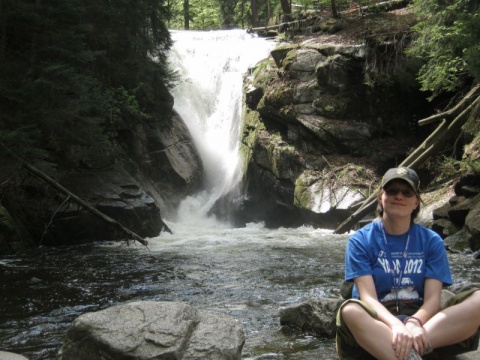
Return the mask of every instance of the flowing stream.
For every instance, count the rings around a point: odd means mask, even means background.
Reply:
[[[206,215],[205,206],[233,188],[238,178],[227,176],[236,172],[236,142],[229,139],[223,151],[213,155],[206,150],[202,157],[205,163],[211,155],[218,158],[210,163],[221,165],[213,170],[221,179],[211,176],[204,193],[186,200],[180,212],[186,211],[189,221],[166,221],[174,234],[164,233],[150,240],[148,249],[138,244],[128,246],[122,243],[107,242],[68,247],[43,247],[19,256],[4,256],[0,258],[0,350],[19,353],[32,360],[54,358],[63,341],[63,336],[73,320],[83,313],[101,310],[111,306],[139,300],[172,301],[183,301],[199,308],[225,313],[237,319],[245,329],[246,341],[242,355],[243,359],[336,359],[334,340],[302,335],[284,335],[280,330],[278,311],[281,307],[299,303],[313,296],[339,298],[339,285],[343,275],[343,256],[348,235],[335,235],[330,231],[305,227],[293,229],[267,229],[261,224],[249,224],[244,228],[235,228]],[[480,281],[480,271],[468,254],[450,255],[456,282]],[[202,139],[201,130],[216,124],[214,120],[205,121],[191,107],[181,116],[190,116],[194,121],[188,126],[201,133],[197,139]],[[224,82],[204,71],[205,79],[199,82],[207,86]],[[238,125],[232,119],[221,128],[238,135]],[[222,110],[221,120],[229,116],[227,109],[238,112],[238,101]],[[197,52],[196,44],[201,42],[201,34],[191,33],[198,37],[184,51]],[[231,60],[222,68],[246,71]],[[227,35],[248,36],[239,32],[217,34],[205,34],[213,38]],[[195,100],[211,110],[219,97],[215,101]],[[253,44],[245,43],[243,53],[257,44],[259,39],[251,38]],[[193,89],[189,96],[192,101],[203,92]],[[232,97],[230,90],[220,87],[228,100]],[[176,107],[179,112],[185,110],[178,100]],[[225,49],[230,42],[223,42],[219,49]],[[219,155],[229,155],[229,159],[224,161]],[[186,85],[194,83],[193,76]],[[185,59],[193,62],[193,56]],[[176,37],[178,43],[185,41]]]
[[[53,359],[63,340],[64,334],[73,320],[81,314],[136,300],[184,301],[196,307],[229,314],[241,323],[245,331],[246,341],[242,354],[244,359],[336,359],[333,340],[300,335],[288,336],[281,333],[278,312],[280,307],[299,303],[312,296],[339,297],[339,285],[343,272],[343,256],[347,235],[334,235],[329,231],[303,227],[295,229],[266,229],[260,224],[250,224],[245,228],[234,228],[212,221],[208,228],[193,225],[183,226],[169,222],[174,234],[163,233],[158,237],[150,239],[149,251],[141,245],[127,245],[119,243],[101,243],[70,247],[40,248],[21,256],[7,256],[0,259],[0,349],[22,354],[30,359]],[[450,256],[456,282],[480,281],[480,271],[469,255],[456,254]]]

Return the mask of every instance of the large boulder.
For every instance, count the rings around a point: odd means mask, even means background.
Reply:
[[[28,360],[27,358],[21,355],[13,353],[2,351],[0,351],[0,359],[3,360]]]
[[[181,360],[193,359],[230,360],[240,359],[245,337],[240,324],[234,319],[224,314],[194,308],[187,304],[178,302],[164,302],[144,301],[130,303],[113,307],[97,312],[85,314],[75,319],[68,331],[63,345],[58,353],[57,360],[100,360],[109,359],[122,360],[133,359]]]
[[[336,332],[335,316],[339,307],[344,299],[320,298],[310,298],[302,303],[284,307],[279,310],[280,322],[283,332],[289,333],[293,331],[322,337],[333,338]]]
[[[245,106],[241,147],[246,193],[242,208],[245,221],[262,221],[268,226],[297,226],[306,224],[318,227],[336,228],[347,216],[347,212],[370,196],[376,181],[387,168],[395,166],[420,139],[415,137],[409,126],[412,117],[427,101],[416,95],[416,88],[406,82],[398,83],[394,77],[382,83],[368,80],[366,76],[367,68],[377,49],[362,41],[343,42],[334,37],[324,36],[281,46],[271,52],[272,57],[258,64],[245,83]],[[388,53],[394,50],[395,38],[389,46],[381,51]]]
[[[475,251],[480,249],[480,195],[475,196],[476,202],[469,212],[466,218],[465,223],[466,228],[471,235],[470,241],[470,245],[471,249]]]
[[[151,237],[158,236],[162,229],[163,223],[160,214],[160,209],[154,200],[131,175],[122,169],[116,169],[115,171],[109,170],[82,173],[63,179],[64,185],[71,191],[93,207],[132,231],[143,237]],[[128,238],[116,225],[106,222],[98,216],[83,208],[74,202],[69,202],[60,213],[55,216],[48,233],[42,243],[45,245],[65,243],[65,234],[69,234],[68,242],[83,242],[87,240],[114,240]],[[58,205],[51,201],[50,208],[52,213]]]
[[[480,250],[480,189],[476,188],[456,185],[455,188],[456,194],[445,204],[433,212],[434,216],[434,220],[431,226],[432,229],[445,239],[445,243],[450,250],[457,251],[463,251],[467,248],[474,251]],[[480,180],[477,176],[476,181]],[[458,182],[461,184],[462,180]]]

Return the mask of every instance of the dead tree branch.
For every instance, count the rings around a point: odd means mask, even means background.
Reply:
[[[407,157],[399,166],[403,166],[418,169],[427,162],[433,156],[451,139],[457,137],[460,132],[462,127],[468,119],[471,112],[480,102],[480,85],[476,85],[455,107],[447,111],[419,121],[419,124],[424,125],[431,122],[441,120],[441,122],[432,134]],[[337,227],[335,231],[336,234],[344,233],[352,229],[355,224],[362,219],[369,213],[373,211],[377,203],[376,198],[378,195],[378,190],[363,202],[362,206]]]
[[[125,233],[133,237],[133,239],[137,241],[146,246],[148,246],[148,242],[136,233],[125,227],[121,224],[112,218],[101,212],[74,194],[44,173],[27,162],[15,154],[3,144],[0,142],[0,146],[8,153],[20,162],[25,169],[29,172],[36,177],[52,186],[54,188],[68,197],[73,201],[90,212],[104,221],[108,223],[113,225],[121,230]]]

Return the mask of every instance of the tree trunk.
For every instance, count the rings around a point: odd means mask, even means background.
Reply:
[[[185,30],[189,30],[189,0],[184,0],[183,2],[184,20],[184,28]]]
[[[255,0],[251,0],[251,4],[252,20],[252,25],[253,27],[257,27],[258,25],[258,14],[257,1]]]
[[[265,23],[267,27],[268,26],[271,16],[270,0],[268,0],[266,1],[267,9],[267,18]]]
[[[336,0],[331,0],[331,13],[333,18],[338,19],[339,17],[336,5]]]
[[[281,2],[281,6],[284,17],[284,21],[289,21],[291,18],[291,7],[289,1],[290,0],[280,0]]]

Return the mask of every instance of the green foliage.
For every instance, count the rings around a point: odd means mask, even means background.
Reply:
[[[253,27],[252,0],[189,0],[189,28],[192,30],[209,30],[239,28],[249,28]],[[256,0],[258,23],[262,25],[269,24],[270,19],[274,18],[281,13],[280,0]],[[184,0],[169,0],[169,10],[171,17],[168,25],[170,29],[184,29]],[[302,8],[314,9],[316,1],[315,0],[302,0]]]
[[[50,154],[51,160],[70,162],[70,166],[79,166],[84,156],[93,157],[110,147],[110,134],[120,118],[124,117],[130,121],[142,121],[151,118],[147,114],[162,98],[157,94],[164,94],[165,85],[172,85],[174,78],[166,63],[167,53],[172,43],[165,21],[168,15],[164,0],[126,0],[113,2],[105,0],[55,0],[33,3],[27,0],[5,0],[0,3],[0,37],[2,41],[0,49],[0,140],[19,154],[33,161],[44,159]]]
[[[429,0],[414,0],[414,10],[420,22],[413,28],[418,33],[408,54],[424,59],[424,64],[419,73],[419,78],[423,90],[431,91],[434,97],[443,91],[454,91],[460,88],[473,78],[478,80],[480,76],[480,3],[476,0],[449,0],[445,1]]]
[[[238,1],[235,8],[234,17],[235,24],[240,28],[250,27],[251,25],[251,4],[249,1],[241,2],[243,1]]]
[[[231,12],[228,16],[225,21],[221,10],[228,11],[229,7],[227,6],[233,1],[205,0],[189,0],[189,25],[191,30],[214,30],[223,28],[225,22],[230,22]],[[170,10],[172,17],[169,23],[170,29],[184,29],[184,10],[183,6],[184,0],[171,0],[169,3]]]
[[[236,0],[232,0],[228,1],[224,0],[216,0],[219,7],[222,20],[222,28],[225,29],[235,28],[236,27],[235,18],[235,8],[237,3],[240,3]]]

